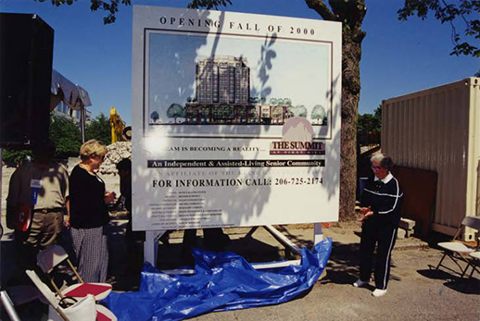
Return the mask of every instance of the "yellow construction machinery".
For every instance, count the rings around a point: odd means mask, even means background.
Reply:
[[[126,126],[117,112],[115,107],[111,107],[110,112],[111,139],[111,142],[114,143],[118,141],[130,141],[131,139],[131,128],[130,126]]]

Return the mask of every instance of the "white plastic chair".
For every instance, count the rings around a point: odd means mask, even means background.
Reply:
[[[74,321],[79,320],[83,321],[110,320],[115,321],[117,319],[113,313],[104,307],[96,304],[93,295],[88,295],[72,305],[66,308],[62,308],[60,305],[60,300],[38,276],[33,270],[27,270],[26,272],[29,277],[37,288],[49,303],[49,310],[48,321],[59,321],[63,320],[68,321]]]
[[[467,216],[463,220],[454,237],[451,242],[442,242],[437,244],[444,250],[444,254],[441,259],[436,268],[437,271],[442,265],[446,269],[458,274],[460,274],[462,278],[466,271],[469,266],[469,260],[468,256],[475,251],[475,249],[467,246],[462,242],[458,241],[457,238],[460,234],[462,230],[466,227],[473,228],[480,232],[480,217]],[[460,268],[460,273],[442,264],[443,260],[447,256]],[[460,265],[459,260],[467,263],[465,269]]]
[[[106,298],[112,289],[112,285],[105,283],[86,283],[84,282],[71,262],[65,250],[60,245],[51,245],[37,254],[37,263],[43,272],[49,276],[52,285],[60,297],[66,296],[78,298],[84,297],[88,294],[92,294],[97,301]],[[79,283],[68,286],[67,288],[61,291],[55,283],[51,271],[59,264],[64,261],[66,261],[75,274],[79,282]]]

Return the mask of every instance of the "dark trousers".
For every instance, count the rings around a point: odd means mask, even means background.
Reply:
[[[31,225],[28,230],[24,232],[16,230],[14,231],[15,247],[15,259],[16,267],[13,274],[13,279],[10,281],[12,285],[17,284],[28,284],[31,282],[25,273],[25,270],[37,270],[37,262],[36,257],[37,253],[50,245],[57,244],[63,225],[63,212],[50,212],[48,213],[34,212]]]
[[[30,228],[25,232],[15,230],[14,233],[16,243],[17,257],[17,262],[22,270],[35,268],[36,264],[36,256],[38,252],[53,244],[57,244],[63,225],[63,212],[59,211],[57,212],[42,213],[40,212],[34,212]]]
[[[377,245],[377,251],[375,267],[375,285],[377,289],[386,289],[390,273],[391,254],[396,240],[397,232],[397,226],[392,225],[382,226],[376,226],[373,224],[367,224],[371,222],[365,222],[362,228],[362,233],[360,247],[360,279],[363,281],[369,281],[371,276],[375,248]]]

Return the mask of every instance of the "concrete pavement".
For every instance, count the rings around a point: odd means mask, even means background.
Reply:
[[[476,321],[480,320],[480,275],[476,274],[474,279],[462,281],[450,273],[432,270],[431,266],[437,264],[441,257],[441,251],[429,247],[426,243],[414,238],[398,240],[392,255],[392,267],[388,293],[379,299],[372,296],[373,285],[367,288],[353,288],[352,283],[358,278],[358,251],[360,227],[354,223],[334,224],[329,228],[324,228],[325,236],[333,238],[333,248],[327,269],[326,276],[319,281],[308,294],[301,298],[279,305],[235,311],[211,313],[191,319],[201,321],[258,320],[267,321],[290,320],[294,321],[307,320],[431,320],[467,320]],[[289,234],[301,244],[310,244],[313,232],[309,227],[285,226],[285,233]]]
[[[194,318],[193,320],[209,321],[214,320],[258,320],[267,321],[290,320],[430,320],[480,320],[480,275],[476,274],[474,279],[461,281],[455,276],[449,273],[432,271],[430,266],[437,264],[441,256],[440,250],[429,248],[426,243],[415,238],[402,239],[397,241],[392,257],[393,266],[387,295],[376,299],[371,294],[373,287],[358,289],[351,285],[358,277],[358,250],[360,225],[353,223],[332,223],[329,228],[323,228],[324,236],[333,238],[333,248],[325,276],[303,297],[284,304],[236,311],[211,313]],[[296,258],[294,254],[289,252],[264,229],[260,227],[253,231],[248,228],[239,228],[225,229],[231,240],[226,248],[244,255],[251,262],[261,262],[278,260],[284,258]],[[130,291],[138,289],[139,280],[138,273],[133,275],[124,240],[125,221],[121,215],[117,215],[111,222],[110,231],[110,273],[115,277],[112,281],[116,291]],[[174,268],[180,265],[179,261],[183,232],[175,231],[170,234],[169,245],[160,245],[157,265],[161,268]],[[279,226],[278,229],[298,245],[310,247],[313,243],[313,224]],[[7,278],[12,269],[13,254],[8,231],[2,240],[2,279]],[[25,305],[19,309],[30,309],[23,320],[42,320],[42,308]],[[202,232],[198,231],[197,246],[202,246]]]

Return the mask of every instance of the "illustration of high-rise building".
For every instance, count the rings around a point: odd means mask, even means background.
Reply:
[[[228,56],[217,56],[214,58],[203,58],[197,60],[196,71],[196,99],[199,104],[210,104],[215,105],[222,104],[232,104],[245,106],[249,103],[250,83],[250,69],[247,65],[247,58]]]
[[[208,125],[225,124],[247,125],[256,124],[283,125],[287,119],[295,116],[294,110],[302,107],[305,111],[305,115],[300,117],[306,117],[306,110],[304,106],[292,106],[291,98],[270,98],[267,104],[265,97],[250,97],[250,69],[246,58],[230,56],[216,56],[212,58],[198,58],[196,64],[195,87],[195,97],[189,97],[184,107],[178,104],[172,104],[167,112],[168,117],[174,118],[176,114],[174,108],[178,109],[177,114],[186,119],[180,123],[175,119],[175,124],[190,124],[194,125],[203,124]]]

